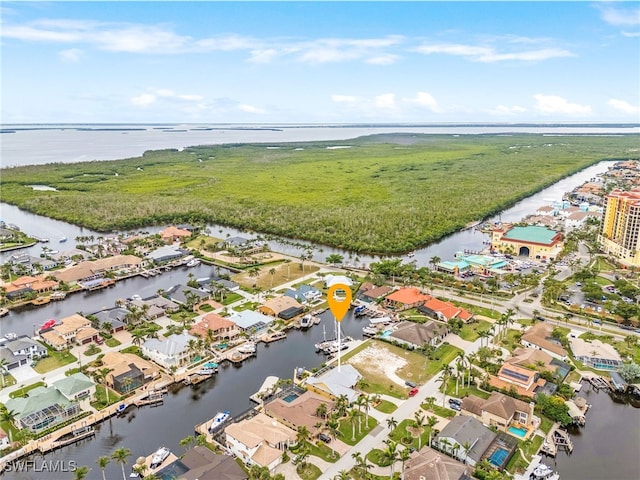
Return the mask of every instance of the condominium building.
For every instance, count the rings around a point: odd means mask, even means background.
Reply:
[[[628,191],[615,190],[605,197],[604,206],[604,215],[598,239],[601,247],[606,253],[614,257],[623,264],[629,266],[640,266],[640,189],[636,188]]]

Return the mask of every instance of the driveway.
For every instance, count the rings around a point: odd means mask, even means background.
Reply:
[[[8,372],[15,378],[17,384],[30,381],[41,375],[28,365],[24,365],[13,369]]]

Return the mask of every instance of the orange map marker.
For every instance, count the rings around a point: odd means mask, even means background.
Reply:
[[[352,296],[350,287],[344,284],[336,283],[329,287],[327,297],[329,307],[337,322],[341,322],[349,308],[351,304]]]

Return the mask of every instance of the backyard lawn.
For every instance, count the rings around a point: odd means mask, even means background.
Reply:
[[[36,365],[33,367],[35,371],[42,374],[56,369],[63,366],[76,362],[78,359],[67,350],[59,351],[49,350],[48,353],[49,356],[37,361]]]

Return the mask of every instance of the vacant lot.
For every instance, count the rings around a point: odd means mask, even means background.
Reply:
[[[637,136],[610,137],[478,136],[412,135],[379,135],[339,142],[351,148],[331,149],[335,142],[282,144],[279,149],[271,149],[266,145],[227,145],[147,152],[142,157],[116,161],[40,165],[1,170],[0,200],[36,213],[103,231],[186,221],[205,221],[294,238],[300,238],[361,252],[391,253],[411,250],[453,232],[600,160],[637,158]],[[34,191],[29,184],[49,185],[58,191]]]

